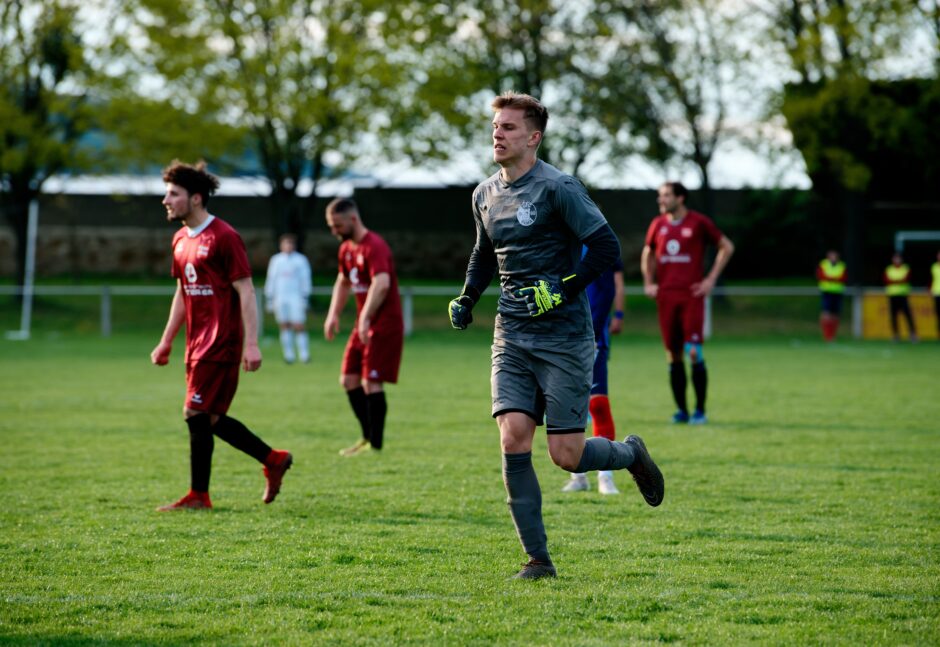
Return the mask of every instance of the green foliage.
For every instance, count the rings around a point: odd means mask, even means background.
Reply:
[[[759,2],[774,19],[771,38],[784,44],[794,72],[798,74],[801,82],[810,83],[854,76],[864,76],[875,78],[883,74],[889,61],[900,54],[918,31],[923,31],[923,20],[930,11],[921,9],[916,2],[905,0],[791,0],[784,1]]]
[[[88,114],[79,90],[74,87],[85,71],[84,53],[75,18],[76,6],[64,1],[48,3],[15,0],[4,4],[0,10],[0,177],[3,193],[36,192],[46,178],[74,159],[76,139],[87,126]]]
[[[231,413],[276,446],[290,448],[297,458],[277,502],[261,504],[261,467],[222,442],[216,442],[211,513],[157,514],[153,508],[182,494],[188,481],[188,441],[179,410],[183,377],[179,347],[167,368],[152,367],[146,358],[156,338],[133,336],[0,343],[0,432],[5,442],[0,468],[5,504],[0,512],[0,641],[19,644],[379,644],[596,645],[672,642],[682,644],[936,644],[940,488],[934,475],[940,403],[932,397],[938,348],[866,343],[715,342],[706,348],[711,374],[711,424],[696,429],[665,424],[671,408],[660,345],[656,340],[615,339],[611,364],[611,401],[619,433],[639,433],[666,474],[666,500],[659,509],[646,506],[625,474],[615,476],[623,495],[605,498],[593,492],[564,496],[559,490],[568,475],[549,463],[540,431],[535,452],[550,547],[559,570],[558,580],[525,584],[507,579],[524,559],[506,509],[495,425],[489,415],[489,339],[448,330],[407,341],[401,383],[388,389],[389,413],[384,454],[342,459],[336,451],[356,439],[356,425],[336,380],[343,345],[316,341],[311,366],[284,366],[270,341],[260,373],[244,375]]]
[[[828,181],[855,192],[871,192],[882,197],[903,197],[908,200],[918,195],[929,196],[940,168],[935,155],[935,147],[940,139],[935,128],[937,111],[940,107],[940,90],[935,80],[910,80],[891,82],[878,82],[853,75],[823,83],[788,86],[783,110],[797,145],[804,157],[809,173],[824,187]]]
[[[304,179],[314,185],[322,179],[341,172],[353,161],[372,151],[362,148],[378,142],[381,148],[386,125],[394,122],[401,90],[408,80],[408,32],[397,33],[393,28],[410,29],[400,16],[415,11],[412,3],[397,3],[393,6],[374,0],[267,0],[251,3],[211,0],[182,3],[164,0],[137,0],[137,12],[149,47],[140,53],[140,61],[158,74],[170,92],[167,101],[176,108],[231,127],[244,135],[271,184],[277,218],[274,230],[303,232],[313,206],[305,196]],[[191,132],[199,142],[205,135]]]

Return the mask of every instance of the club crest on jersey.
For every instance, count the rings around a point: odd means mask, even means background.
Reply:
[[[686,238],[690,238],[694,235],[693,234],[692,228],[688,227],[684,227],[681,229],[681,233],[682,237]]]
[[[209,253],[209,246],[204,244],[200,244],[197,248],[197,255],[196,253],[197,258],[207,258]]]
[[[525,201],[518,208],[516,214],[516,218],[521,225],[528,227],[535,223],[535,221],[537,214],[537,209],[533,203]]]

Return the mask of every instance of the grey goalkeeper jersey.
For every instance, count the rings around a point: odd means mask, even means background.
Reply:
[[[594,338],[588,298],[583,291],[572,301],[539,317],[530,316],[523,299],[514,295],[517,289],[530,286],[541,278],[560,285],[563,278],[572,274],[581,256],[582,240],[606,224],[606,220],[577,179],[538,159],[529,172],[511,183],[504,182],[499,172],[480,184],[474,191],[472,202],[477,238],[474,254],[495,254],[501,289],[494,337],[516,337],[534,335],[542,339]]]

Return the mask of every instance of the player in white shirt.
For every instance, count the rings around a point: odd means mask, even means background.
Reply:
[[[301,253],[296,251],[296,236],[292,234],[285,234],[280,237],[279,246],[280,252],[270,258],[264,289],[267,310],[273,313],[280,329],[280,341],[284,358],[287,363],[293,363],[298,357],[302,363],[310,362],[309,339],[305,326],[308,301],[312,291],[311,269],[308,259]]]

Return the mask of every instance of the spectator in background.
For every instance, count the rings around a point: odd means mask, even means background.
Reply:
[[[265,300],[268,311],[273,313],[280,329],[279,337],[284,359],[288,364],[294,363],[298,357],[301,362],[306,363],[310,362],[309,337],[305,327],[308,304],[312,290],[311,269],[307,257],[296,250],[296,235],[287,233],[281,236],[279,242],[280,251],[271,258],[268,266],[264,288]]]
[[[820,325],[823,337],[826,342],[831,342],[835,340],[838,329],[846,280],[846,267],[838,252],[830,249],[817,267],[816,276],[821,297]]]
[[[889,302],[891,328],[894,342],[899,341],[899,330],[898,319],[902,314],[907,322],[911,342],[915,344],[918,340],[915,325],[908,298],[911,292],[910,273],[910,267],[904,262],[901,253],[895,253],[892,258],[892,264],[887,267],[884,272],[884,281]]]

